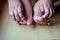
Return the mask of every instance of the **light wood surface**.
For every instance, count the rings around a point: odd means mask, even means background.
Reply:
[[[9,16],[9,14],[8,14],[8,4],[6,3],[4,8],[1,14],[1,31],[2,31],[2,35],[3,35],[3,40],[60,40],[60,12],[59,11],[60,11],[59,7],[57,7],[57,9],[55,9],[57,11],[56,14],[54,15],[52,23],[54,24],[50,26],[39,25],[39,24],[37,24],[35,25],[35,28],[33,28],[34,27],[34,25],[31,25],[31,26],[26,26],[26,25],[19,25]],[[57,10],[58,9],[58,10]]]

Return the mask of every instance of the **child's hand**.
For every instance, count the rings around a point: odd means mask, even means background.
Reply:
[[[50,17],[51,19],[51,15],[52,16],[54,11],[53,6],[52,0],[40,0],[35,4],[34,9],[34,21],[37,23],[41,24],[42,20],[44,20],[43,23],[46,23],[46,21],[47,23],[48,24],[50,23],[48,22],[47,22],[49,20]]]
[[[29,0],[10,0],[8,1],[9,5],[9,13],[18,24],[24,24],[31,25],[33,23],[32,10],[32,6]],[[27,13],[24,13],[22,12],[25,11]],[[24,17],[23,13],[24,14],[26,15]],[[24,3],[24,7],[23,5]],[[23,9],[24,8],[26,9]]]
[[[22,2],[21,2],[18,0],[9,0],[9,13],[16,22],[20,24],[26,24],[26,21],[23,14],[23,7]]]

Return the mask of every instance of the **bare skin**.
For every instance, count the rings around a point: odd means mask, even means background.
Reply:
[[[24,24],[31,25],[33,23],[32,12],[32,6],[29,0],[22,0],[22,1],[20,0],[8,0],[9,6],[9,13],[18,24]],[[22,8],[25,8],[26,12],[26,18],[25,17],[23,14],[25,14],[25,13],[23,13],[24,9]],[[23,4],[21,3],[23,2]],[[24,4],[24,6],[22,5]]]
[[[31,0],[22,0],[24,4],[26,13],[27,21],[27,25],[31,25],[33,22],[32,10],[32,7]]]
[[[50,19],[54,11],[54,9],[53,9],[53,5],[52,5],[53,3],[52,3],[52,0],[39,0],[36,3],[34,7],[34,18],[32,17],[32,4],[31,3],[30,0],[8,0],[8,3],[9,3],[9,13],[18,24],[27,24],[27,25],[31,25],[33,23],[33,18],[35,22],[40,24],[50,24],[49,20]],[[25,11],[26,13],[23,13],[25,7]],[[25,16],[23,14],[26,14]],[[22,3],[24,3],[22,4]],[[24,4],[24,6],[23,5]],[[26,17],[25,17],[26,16]]]
[[[50,20],[49,20],[53,14],[54,12],[52,0],[38,0],[35,5],[34,8],[34,21],[37,23],[42,24],[46,24],[50,25],[50,21],[49,23]]]

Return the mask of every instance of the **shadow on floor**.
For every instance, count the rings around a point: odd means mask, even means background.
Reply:
[[[52,20],[53,24],[52,22],[53,25],[58,24],[60,23],[60,5],[59,5],[55,7],[54,6],[55,14],[52,19],[54,20]]]

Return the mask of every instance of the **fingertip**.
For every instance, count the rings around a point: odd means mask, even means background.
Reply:
[[[43,6],[41,7],[40,8],[41,12],[44,13],[44,11],[45,11]]]
[[[33,22],[30,21],[28,22],[27,23],[28,26],[32,25]]]
[[[50,24],[52,23],[48,22],[48,26],[52,25]]]
[[[27,25],[30,26],[30,23],[28,21]]]

